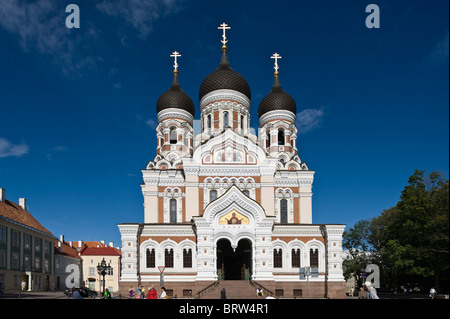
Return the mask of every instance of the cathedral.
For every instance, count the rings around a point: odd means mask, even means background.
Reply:
[[[289,298],[296,297],[343,298],[345,286],[342,267],[342,236],[345,226],[340,224],[312,224],[312,189],[315,172],[300,158],[297,142],[296,114],[298,110],[294,98],[282,89],[278,63],[281,55],[274,53],[275,70],[272,89],[261,101],[258,108],[259,128],[256,136],[250,129],[251,103],[251,89],[245,78],[231,67],[227,54],[226,30],[231,28],[224,23],[218,28],[223,31],[220,62],[217,68],[205,77],[199,88],[199,103],[201,131],[194,134],[193,124],[196,113],[194,102],[181,88],[177,59],[181,55],[176,51],[170,56],[174,58],[173,80],[168,91],[161,94],[156,103],[158,125],[156,129],[156,155],[142,171],[143,181],[141,185],[144,202],[144,223],[124,223],[118,225],[122,241],[122,260],[120,286],[121,294],[128,294],[128,289],[142,284],[145,289],[153,284],[157,290],[163,283],[169,295],[188,298],[201,298],[223,282],[231,281],[263,289],[267,295]]]

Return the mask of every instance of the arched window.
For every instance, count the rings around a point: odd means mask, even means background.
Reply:
[[[267,138],[266,143],[266,147],[270,147],[271,143],[271,141],[270,130],[266,130],[266,134]]]
[[[183,268],[192,268],[192,249],[183,249]]]
[[[149,268],[154,268],[156,264],[155,263],[155,249],[147,249],[146,252],[146,267]]]
[[[168,268],[173,268],[174,266],[174,261],[173,257],[174,253],[172,248],[168,248],[170,249],[165,249],[165,267]]]
[[[217,190],[210,190],[209,194],[210,202],[211,202],[217,199]]]
[[[229,114],[228,112],[224,112],[223,115],[223,129],[226,129],[229,125]]]
[[[280,199],[280,223],[284,224],[288,223],[288,203],[286,199],[282,199],[281,201]]]
[[[310,249],[310,267],[319,267],[318,257],[319,253],[317,248],[315,249]]]
[[[240,120],[240,125],[242,132],[244,129],[244,117],[242,114],[240,117],[241,122]]]
[[[292,267],[297,268],[299,268],[301,264],[300,261],[301,254],[300,253],[300,249],[292,249],[291,263]]]
[[[273,260],[274,268],[282,268],[282,249],[274,249],[273,254]]]
[[[175,199],[170,199],[169,204],[170,202],[170,223],[176,223],[177,221],[177,200]]]
[[[278,145],[285,145],[285,134],[284,130],[280,128],[278,132]]]
[[[177,144],[177,132],[176,127],[170,127],[170,134],[169,136],[170,140],[170,144]]]

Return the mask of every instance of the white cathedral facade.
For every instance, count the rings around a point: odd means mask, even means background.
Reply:
[[[294,99],[281,88],[277,62],[280,56],[275,53],[275,71],[272,89],[259,105],[258,112],[260,127],[257,136],[250,132],[251,100],[251,89],[244,77],[232,69],[228,60],[225,30],[229,28],[223,23],[222,56],[218,68],[204,79],[199,89],[199,103],[202,132],[194,136],[193,124],[196,108],[191,98],[181,90],[178,76],[177,51],[172,55],[175,59],[173,81],[169,90],[161,95],[156,103],[158,124],[156,131],[157,146],[156,155],[143,170],[144,223],[118,224],[122,241],[122,262],[120,289],[126,295],[130,286],[144,285],[145,289],[152,284],[159,288],[160,280],[160,267],[164,267],[164,286],[173,295],[195,298],[200,291],[218,281],[235,280],[249,281],[285,297],[306,296],[306,280],[300,279],[300,268],[311,267],[317,274],[309,279],[309,297],[344,298],[345,283],[342,268],[342,236],[345,224],[312,224],[312,191],[314,172],[300,159],[297,144],[297,130],[295,123],[297,108]]]

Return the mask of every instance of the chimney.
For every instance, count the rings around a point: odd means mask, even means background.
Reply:
[[[25,210],[27,210],[26,202],[26,198],[19,198],[19,205]]]
[[[60,235],[60,242],[63,243],[64,241],[64,235]]]
[[[110,247],[114,247],[114,245],[113,241],[110,241],[109,244]]]
[[[83,244],[83,242],[84,241],[80,240],[78,242],[78,249],[81,249]]]
[[[1,202],[5,202],[6,199],[5,194],[5,190],[4,188],[0,188],[0,200]]]

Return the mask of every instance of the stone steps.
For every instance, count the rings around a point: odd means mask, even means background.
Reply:
[[[248,280],[222,280],[214,289],[202,295],[201,299],[221,299],[221,293],[222,289],[225,289],[227,299],[257,299],[256,294],[256,288],[252,286]]]

